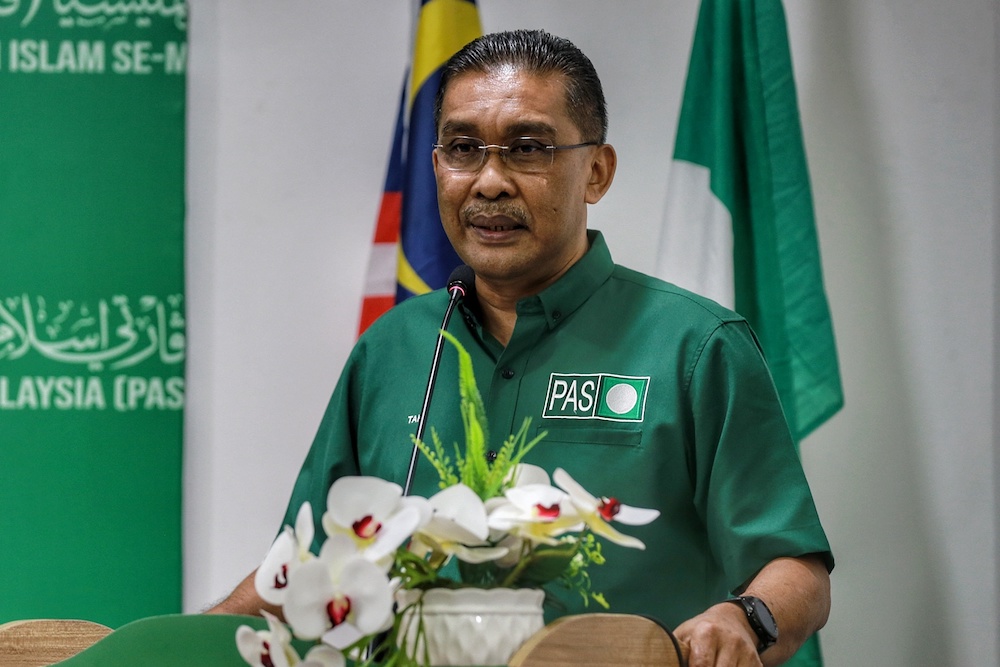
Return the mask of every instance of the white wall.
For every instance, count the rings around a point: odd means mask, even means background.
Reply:
[[[996,5],[989,1],[802,0],[786,3],[828,288],[840,353],[848,406],[802,446],[806,467],[837,557],[832,618],[823,636],[827,666],[998,665],[997,432],[996,389],[1000,375],[995,336],[1000,319],[997,289],[997,54]],[[409,36],[408,3],[230,0],[193,5],[190,32],[188,279],[189,360],[186,435],[186,608],[194,612],[226,592],[262,558],[282,516],[290,487],[351,344]],[[651,272],[673,136],[698,0],[607,2],[596,0],[479,0],[485,30],[539,26],[572,39],[592,57],[605,83],[620,166],[612,192],[591,212],[591,226],[604,230],[618,262]]]

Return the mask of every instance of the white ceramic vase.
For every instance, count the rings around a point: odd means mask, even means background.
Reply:
[[[431,665],[437,667],[505,666],[513,653],[530,637],[544,626],[542,607],[544,592],[537,589],[520,589],[498,588],[491,589],[463,588],[457,589],[404,590],[397,593],[397,601],[401,609],[413,606],[402,618],[401,640],[410,655],[421,661],[423,646],[419,646],[414,654],[414,645],[418,631],[418,614],[422,614],[425,637]],[[422,595],[423,601],[415,605]]]

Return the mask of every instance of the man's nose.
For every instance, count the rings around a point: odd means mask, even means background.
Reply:
[[[489,146],[485,147],[484,163],[476,174],[474,185],[475,195],[494,200],[503,196],[513,196],[516,188],[509,169],[499,146]]]

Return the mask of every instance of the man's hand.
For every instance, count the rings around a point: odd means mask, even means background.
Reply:
[[[674,633],[683,646],[687,646],[690,653],[688,667],[755,667],[780,665],[789,659],[809,637],[826,623],[830,609],[830,580],[824,561],[816,554],[797,558],[779,558],[767,564],[746,587],[744,594],[761,597],[775,617],[779,631],[778,642],[758,657],[756,648],[758,641],[743,610],[737,605],[727,602],[719,603],[677,627]]]
[[[256,569],[242,581],[228,597],[204,612],[208,614],[228,614],[261,616],[261,610],[266,610],[280,619],[284,619],[281,608],[264,602],[257,593],[254,584]]]
[[[674,633],[680,643],[688,647],[688,667],[761,667],[762,663],[756,649],[757,637],[750,627],[743,609],[731,603],[720,603],[677,627]]]

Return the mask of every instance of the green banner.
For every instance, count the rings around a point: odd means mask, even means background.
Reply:
[[[183,261],[186,4],[165,0],[0,0],[0,573],[0,621],[36,617],[80,617],[116,626],[141,617],[181,610],[182,421],[184,398],[185,315]]]

